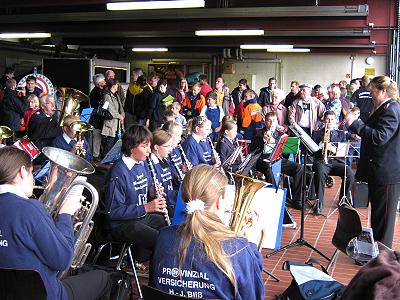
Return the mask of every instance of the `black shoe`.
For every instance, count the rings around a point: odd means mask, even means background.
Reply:
[[[316,216],[318,216],[322,214],[322,209],[320,209],[316,206],[314,209],[313,214]]]
[[[301,202],[297,201],[286,201],[286,204],[290,207],[296,209],[301,210]]]

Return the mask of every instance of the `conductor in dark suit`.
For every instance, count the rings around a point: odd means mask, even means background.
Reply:
[[[379,76],[372,79],[369,85],[374,106],[373,112],[365,123],[361,120],[357,120],[353,114],[349,113],[346,118],[346,122],[350,130],[361,137],[361,154],[356,175],[356,179],[368,182],[368,197],[371,204],[371,224],[375,239],[390,247],[392,246],[397,206],[400,193],[400,121],[400,105],[398,102],[398,91],[396,83],[392,81],[387,76]]]

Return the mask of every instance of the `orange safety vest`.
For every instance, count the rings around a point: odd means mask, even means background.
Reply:
[[[244,108],[242,116],[243,116],[242,127],[246,128],[249,127],[252,121],[257,122],[261,122],[263,119],[262,109],[260,105],[257,103],[250,103]]]

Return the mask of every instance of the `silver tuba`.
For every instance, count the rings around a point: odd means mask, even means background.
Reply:
[[[40,199],[53,218],[56,218],[63,202],[66,198],[73,187],[80,185],[85,187],[91,192],[91,202],[83,199],[81,209],[75,213],[73,219],[75,243],[74,244],[74,254],[71,265],[73,269],[81,267],[84,263],[90,251],[92,246],[86,242],[93,228],[94,223],[92,220],[97,207],[99,198],[97,190],[89,183],[76,177],[79,175],[86,175],[94,173],[94,167],[84,159],[70,152],[56,148],[50,147],[44,147],[42,151],[45,156],[51,161],[51,168],[48,182]],[[62,278],[68,270],[59,273],[58,277]]]

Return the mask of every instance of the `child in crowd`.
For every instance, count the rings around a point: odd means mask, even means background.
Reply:
[[[164,113],[163,120],[163,124],[164,124],[170,121],[174,121],[175,118],[173,112],[170,110],[166,110]]]
[[[203,108],[200,114],[202,116],[206,116],[209,121],[210,119],[211,123],[212,133],[210,134],[210,138],[213,142],[217,142],[219,132],[221,128],[221,122],[224,116],[224,113],[221,106],[217,105],[217,96],[216,92],[213,91],[208,93],[206,97],[207,105],[203,107]]]
[[[257,130],[263,129],[263,117],[262,110],[261,106],[257,102],[257,95],[253,90],[249,89],[244,91],[244,97],[245,101],[243,113],[243,118],[242,125],[240,129],[240,133],[242,134],[244,139],[249,140],[256,134]]]
[[[195,117],[199,115],[202,109],[205,105],[205,100],[204,96],[200,94],[201,87],[199,83],[197,83],[192,86],[191,90],[192,91],[187,93],[187,97],[184,100],[182,104],[183,106],[183,112],[187,120]]]
[[[34,94],[30,94],[32,95],[28,96],[27,100],[29,107],[24,113],[23,119],[22,119],[20,127],[20,131],[27,131],[30,119],[34,113],[35,114],[39,109],[39,101],[38,97]]]
[[[174,102],[170,107],[171,110],[174,116],[174,121],[180,124],[181,124],[182,128],[186,128],[187,124],[187,122],[184,116],[180,114],[181,108],[181,104],[178,102]]]

